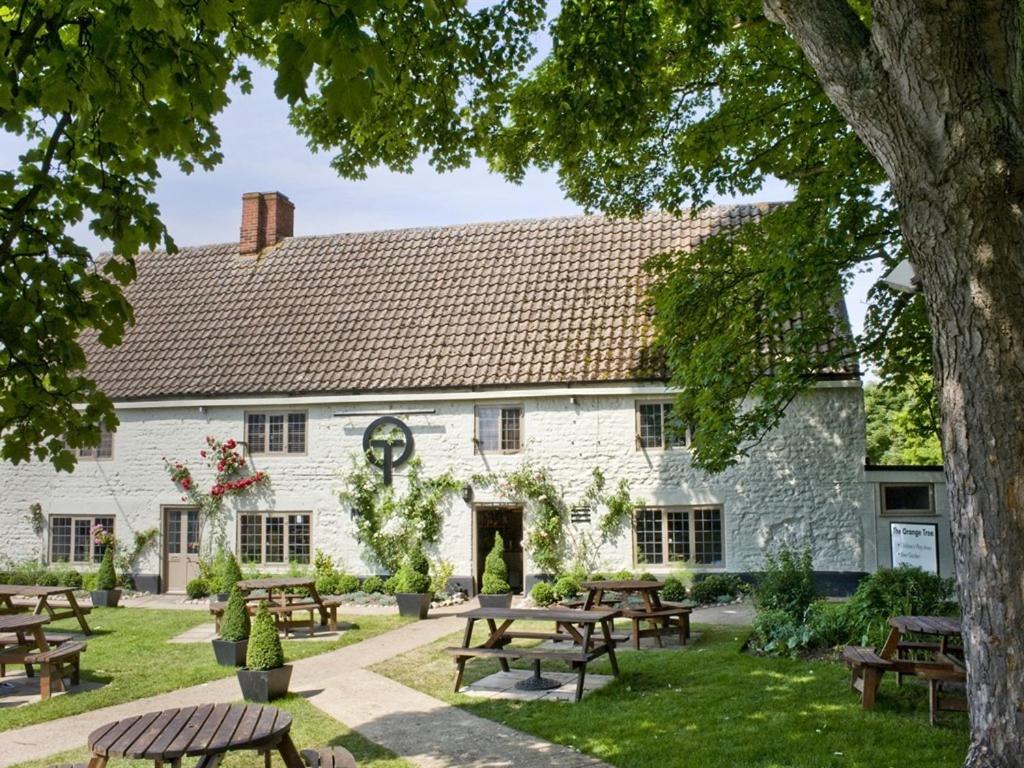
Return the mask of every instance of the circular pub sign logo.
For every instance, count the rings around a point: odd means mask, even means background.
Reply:
[[[405,463],[412,457],[414,450],[413,436],[408,426],[398,418],[390,416],[384,416],[374,420],[364,431],[362,444],[364,452],[371,463],[382,469],[384,483],[391,486],[393,469]]]

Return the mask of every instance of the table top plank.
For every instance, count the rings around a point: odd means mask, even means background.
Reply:
[[[164,752],[182,728],[189,720],[197,709],[194,705],[178,709],[174,716],[163,732],[159,735],[147,749],[144,756],[147,759],[158,759]]]
[[[156,718],[146,730],[136,741],[131,748],[133,752],[132,757],[141,758],[146,756],[155,740],[158,739],[177,714],[179,710],[173,709],[158,712]]]
[[[189,751],[202,752],[207,750],[209,745],[218,732],[229,710],[231,705],[227,704],[219,704],[214,707],[213,711],[196,735],[189,746]]]
[[[655,591],[659,590],[664,586],[660,581],[640,580],[599,580],[581,582],[581,588],[591,591]]]
[[[253,705],[248,705],[236,730],[236,736],[240,739],[246,741],[251,741],[254,730],[258,722],[260,714],[260,707]]]
[[[903,633],[948,635],[957,636],[961,634],[962,630],[961,620],[953,617],[931,616],[897,616],[889,619],[889,624]]]
[[[159,715],[159,712],[153,712],[139,716],[134,724],[127,730],[116,740],[115,749],[124,754],[130,754],[142,735],[146,732]]]
[[[279,578],[269,578],[242,580],[235,583],[239,590],[246,591],[261,589],[280,589],[308,587],[315,585],[315,580],[308,577],[283,577]]]
[[[2,584],[0,587],[0,596],[15,597],[47,597],[61,594],[72,595],[75,590],[73,587],[57,586],[22,585],[10,584]]]
[[[0,616],[0,631],[16,632],[23,630],[29,630],[51,622],[48,616],[32,614],[6,614]]]
[[[122,735],[129,730],[139,718],[136,715],[119,721],[106,731],[101,737],[94,741],[92,737],[96,732],[90,735],[89,742],[90,747],[97,753],[102,754],[108,754],[112,747],[116,745]]]
[[[196,709],[192,716],[180,729],[178,733],[163,753],[165,757],[172,760],[187,754],[190,746],[200,730],[211,715],[215,707],[211,704],[203,704]]]
[[[562,623],[594,623],[616,617],[620,612],[616,609],[597,609],[586,611],[574,609],[540,609],[487,607],[489,608],[477,608],[457,615],[467,619],[523,620],[552,621]]]
[[[211,752],[215,752],[226,749],[227,746],[237,734],[242,719],[247,710],[246,705],[232,705],[226,715],[217,732],[210,741],[208,747]]]
[[[258,743],[263,741],[270,737],[275,731],[275,723],[277,719],[278,710],[271,708],[265,708],[261,711],[260,716],[251,738],[254,743]]]

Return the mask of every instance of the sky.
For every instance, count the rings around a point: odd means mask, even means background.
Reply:
[[[155,198],[173,238],[179,246],[232,242],[239,237],[242,193],[256,191],[280,191],[295,204],[295,235],[315,235],[432,225],[442,225],[578,214],[583,210],[563,194],[554,173],[530,172],[519,186],[489,172],[482,161],[467,169],[439,174],[421,160],[410,175],[376,170],[363,180],[341,179],[329,166],[330,154],[314,154],[288,122],[286,105],[274,98],[272,73],[266,70],[254,71],[254,92],[245,95],[235,92],[230,105],[219,117],[224,160],[215,170],[186,175],[170,164],[163,166]],[[858,276],[846,298],[854,333],[861,331],[865,309],[864,298],[875,277]],[[715,200],[721,202],[779,201],[792,197],[783,184],[775,180],[753,196]],[[0,157],[6,167],[14,166],[20,142],[0,133]],[[95,253],[108,248],[83,226],[75,228],[77,237]]]

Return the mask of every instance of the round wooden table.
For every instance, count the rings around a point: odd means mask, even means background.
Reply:
[[[88,768],[104,768],[109,758],[116,757],[151,760],[158,764],[180,766],[182,756],[212,758],[201,762],[202,765],[217,765],[219,757],[230,751],[250,749],[263,751],[277,750],[287,768],[303,768],[303,763],[289,735],[292,719],[290,714],[271,706],[231,704],[206,705],[153,712],[127,718],[104,725],[89,734],[88,745],[93,754]]]

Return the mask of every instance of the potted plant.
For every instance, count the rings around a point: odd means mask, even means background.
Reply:
[[[481,590],[478,597],[481,607],[493,607],[506,608],[510,607],[512,598],[512,590],[507,581],[507,567],[503,557],[504,549],[504,544],[500,533],[496,533],[494,544],[485,560]]]
[[[218,664],[228,666],[242,667],[246,662],[247,650],[251,627],[251,623],[245,601],[237,588],[232,588],[222,619],[220,637],[212,640],[213,647]]]
[[[395,594],[400,616],[426,619],[432,598],[431,587],[431,580],[429,574],[429,563],[426,557],[420,549],[416,549],[406,558],[395,577]]]
[[[252,622],[251,633],[248,643],[245,667],[237,670],[237,674],[243,696],[246,700],[264,703],[283,696],[287,693],[292,671],[291,665],[284,665],[284,656],[275,622],[266,607],[265,603],[261,603],[258,611]]]
[[[105,531],[100,525],[93,532],[95,542],[103,545],[105,549],[99,570],[97,574],[96,589],[90,592],[92,604],[98,607],[117,607],[121,594],[121,590],[117,588],[117,581],[113,562],[115,542],[113,536]]]
[[[228,601],[235,584],[243,578],[239,564],[233,553],[223,547],[219,552],[216,573],[218,582],[217,591],[213,597],[220,602]]]

